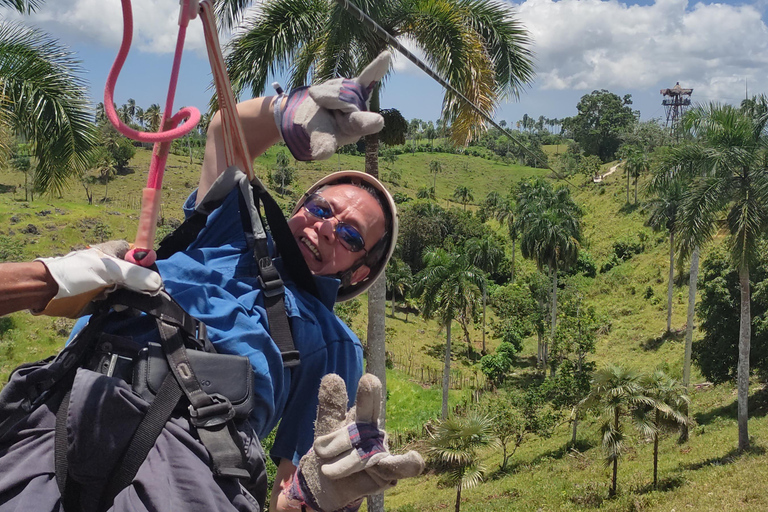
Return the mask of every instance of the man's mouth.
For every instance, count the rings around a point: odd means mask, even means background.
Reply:
[[[303,236],[298,239],[302,244],[308,248],[310,252],[314,255],[317,261],[322,261],[321,255],[317,247],[306,237]]]

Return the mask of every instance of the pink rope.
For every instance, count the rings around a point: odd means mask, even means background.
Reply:
[[[166,102],[159,131],[155,133],[141,132],[128,127],[120,120],[114,107],[114,90],[117,79],[129,51],[132,39],[133,23],[130,0],[122,0],[124,27],[123,39],[117,56],[110,71],[105,88],[105,113],[110,121],[120,133],[135,140],[155,143],[149,171],[147,186],[142,193],[142,208],[134,248],[126,255],[125,260],[147,267],[154,263],[156,255],[153,249],[157,218],[160,207],[162,180],[170,147],[172,141],[185,135],[192,131],[200,120],[200,111],[193,107],[183,108],[176,114],[169,118],[172,111],[186,31],[189,21],[198,14],[189,7],[195,0],[183,0],[179,21],[179,29]]]
[[[108,76],[104,96],[105,101],[104,105],[106,116],[119,132],[128,137],[137,141],[154,143],[172,140],[183,136],[192,131],[201,118],[199,110],[193,107],[187,107],[180,109],[178,113],[171,118],[173,129],[165,130],[166,113],[171,112],[175,91],[186,29],[189,21],[196,13],[189,13],[189,1],[185,0],[183,4],[171,78],[166,104],[166,109],[163,113],[163,121],[160,132],[144,132],[135,130],[126,125],[120,120],[114,107],[114,91],[117,80],[128,54],[132,40],[133,26],[132,12],[130,0],[122,0],[122,7],[124,22],[124,32],[120,49]],[[177,127],[182,121],[187,121],[183,126]]]

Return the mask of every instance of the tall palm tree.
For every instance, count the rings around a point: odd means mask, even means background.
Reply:
[[[512,243],[511,282],[514,283],[515,279],[515,266],[516,246],[519,235],[518,222],[516,221],[517,209],[516,203],[513,196],[509,195],[505,200],[500,202],[496,209],[496,219],[501,223],[507,226],[509,236]]]
[[[684,188],[680,181],[672,181],[662,188],[655,189],[653,180],[648,188],[650,193],[656,193],[649,203],[650,212],[647,222],[655,231],[666,229],[669,233],[669,265],[667,311],[667,321],[666,334],[671,333],[672,303],[674,280],[675,233],[675,231],[679,208],[683,198]]]
[[[748,424],[749,361],[751,334],[750,283],[750,267],[757,258],[757,243],[768,227],[768,211],[765,207],[768,201],[768,138],[766,131],[768,116],[765,110],[747,111],[728,105],[712,103],[691,109],[683,119],[683,126],[693,137],[670,150],[665,166],[670,173],[686,177],[692,182],[681,208],[678,230],[687,244],[682,251],[689,251],[710,240],[721,226],[721,219],[725,219],[732,263],[738,269],[741,294],[739,344],[739,358],[737,376],[738,398],[738,448],[741,452],[749,447]],[[758,102],[768,107],[768,99],[761,97]]]
[[[503,250],[494,240],[489,237],[473,238],[466,241],[464,247],[464,252],[472,263],[477,267],[488,273],[494,273],[505,256]],[[487,294],[487,284],[482,288],[483,294],[482,339],[482,354],[486,355],[486,316]]]
[[[494,444],[493,419],[474,412],[466,416],[458,416],[443,420],[438,423],[428,443],[428,453],[443,463],[447,465],[449,469],[443,479],[447,485],[455,487],[457,491],[455,508],[455,512],[460,512],[461,498],[461,490],[474,487],[482,481],[486,470],[478,454],[478,449]]]
[[[31,154],[37,161],[34,186],[38,192],[60,193],[69,178],[86,170],[88,159],[87,154],[94,148],[96,139],[92,123],[93,113],[88,107],[86,84],[78,75],[81,69],[72,52],[44,33],[18,24],[0,21],[0,88],[2,96],[0,103],[0,129],[29,143]],[[0,0],[0,5],[14,8],[22,12],[32,12],[42,1]],[[0,153],[7,153],[11,148],[0,142]]]
[[[386,287],[392,292],[391,311],[391,316],[395,318],[395,306],[396,294],[400,294],[405,299],[406,293],[412,285],[413,276],[410,267],[400,259],[396,257],[390,260],[387,266],[386,273]]]
[[[641,407],[655,407],[657,402],[646,394],[638,374],[631,370],[615,365],[610,364],[595,372],[591,384],[590,394],[580,402],[579,408],[596,410],[601,416],[602,445],[605,453],[606,465],[612,466],[612,484],[609,493],[612,497],[616,494],[618,461],[625,449],[625,437],[621,419]],[[643,422],[642,426],[647,426],[647,422]]]
[[[650,166],[646,152],[640,146],[634,146],[627,151],[625,167],[627,174],[627,180],[631,176],[634,180],[634,204],[637,204],[638,198],[638,185],[639,177],[644,173],[648,172]],[[629,190],[627,187],[627,204],[629,201]],[[629,187],[629,180],[627,184]]]
[[[459,185],[454,191],[453,195],[453,199],[463,204],[464,211],[466,211],[466,207],[468,203],[474,200],[474,197],[470,188],[464,185]]]
[[[442,172],[443,168],[441,162],[437,160],[432,160],[429,164],[430,171],[433,175],[433,184],[432,189],[436,192],[436,178],[438,174]]]
[[[551,320],[550,339],[554,339],[556,331],[557,305],[557,273],[560,268],[567,268],[577,260],[581,239],[580,208],[573,202],[568,187],[553,189],[550,183],[541,178],[526,184],[522,184],[519,197],[521,234],[521,251],[524,257],[533,259],[540,270],[547,268],[552,282],[550,309]],[[544,358],[544,366],[547,362],[547,353],[545,345]],[[550,369],[554,372],[554,366]]]
[[[160,124],[162,120],[162,113],[161,108],[159,104],[153,104],[144,111],[144,120],[150,131],[155,132],[159,131]]]
[[[416,277],[416,293],[420,298],[422,315],[428,319],[436,317],[446,330],[446,345],[442,389],[442,420],[448,417],[448,392],[451,362],[451,323],[459,317],[474,318],[479,296],[486,282],[482,271],[473,265],[464,257],[446,252],[443,248],[426,252],[424,258],[426,266]]]
[[[659,369],[650,374],[643,376],[641,383],[647,396],[654,399],[656,403],[653,408],[641,408],[653,415],[651,432],[654,444],[653,477],[653,487],[658,488],[658,452],[659,434],[667,425],[679,425],[687,422],[687,417],[683,410],[690,400],[685,389],[679,382]]]

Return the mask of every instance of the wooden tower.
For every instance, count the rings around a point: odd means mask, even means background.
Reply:
[[[661,89],[660,93],[664,96],[662,103],[665,108],[666,116],[666,125],[674,129],[679,121],[686,109],[691,103],[690,97],[692,93],[693,89],[685,89],[680,86],[678,81],[673,88],[665,89]]]

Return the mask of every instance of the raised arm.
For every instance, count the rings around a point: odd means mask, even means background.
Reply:
[[[273,104],[277,96],[255,98],[239,103],[237,107],[251,158],[256,158],[281,139],[280,134],[274,121]],[[226,169],[225,156],[223,149],[223,137],[221,116],[217,112],[212,119],[207,132],[206,145],[197,198],[199,202],[219,175]],[[244,162],[235,162],[239,166],[244,169]]]

